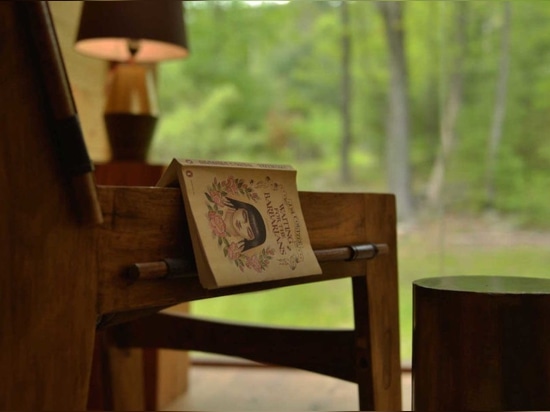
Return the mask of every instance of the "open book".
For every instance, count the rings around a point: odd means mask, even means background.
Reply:
[[[207,289],[286,278],[320,274],[321,270],[311,246],[300,206],[296,183],[296,172],[291,166],[181,159],[174,159],[156,185],[166,187],[179,186],[181,190],[199,276],[202,285]]]

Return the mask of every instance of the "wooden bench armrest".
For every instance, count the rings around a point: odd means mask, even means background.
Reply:
[[[98,300],[98,314],[131,311],[170,306],[181,302],[305,283],[355,276],[365,275],[367,261],[333,262],[322,262],[323,275],[287,279],[209,290],[202,288],[198,278],[130,281],[125,275],[127,269],[137,262],[151,261],[189,256],[192,252],[191,241],[187,234],[187,227],[181,195],[179,189],[167,188],[98,186],[98,193],[105,220],[96,232],[99,291]],[[390,224],[385,216],[385,210],[392,210],[393,195],[380,194],[300,192],[300,200],[313,249],[322,249],[367,242],[384,243],[389,246],[389,254],[374,260],[390,260],[395,252],[395,238]]]

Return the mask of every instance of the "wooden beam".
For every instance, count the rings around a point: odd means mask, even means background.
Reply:
[[[191,240],[188,235],[180,189],[115,187],[99,186],[98,193],[106,222],[99,229],[98,252],[100,293],[98,310],[100,314],[131,311],[156,307],[169,306],[180,302],[325,280],[364,275],[367,261],[333,262],[323,262],[323,275],[258,283],[212,290],[203,289],[198,279],[164,279],[149,281],[129,281],[125,275],[126,271],[137,262],[161,260],[168,257],[184,257],[192,254]],[[351,193],[347,194],[301,192],[300,199],[311,242],[314,248],[322,249],[360,243],[387,243],[390,250],[389,254],[379,256],[374,260],[383,260],[395,255],[395,239],[388,235],[391,231],[376,233],[374,228],[382,223],[375,222],[376,216],[386,216],[382,209],[393,202],[393,195]],[[369,216],[372,221],[372,233],[361,226],[371,227],[366,220]],[[365,204],[370,212],[365,211]]]

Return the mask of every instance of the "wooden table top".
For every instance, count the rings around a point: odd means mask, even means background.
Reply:
[[[467,292],[491,294],[550,294],[550,279],[528,277],[504,276],[477,276],[469,275],[467,276],[459,276],[437,277],[420,279],[413,282],[413,286],[430,289],[453,292]]]

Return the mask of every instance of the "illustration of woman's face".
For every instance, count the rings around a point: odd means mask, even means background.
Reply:
[[[243,209],[244,208],[240,208],[235,211],[233,218],[233,225],[239,236],[243,237],[245,239],[250,240],[254,239],[254,233],[251,226],[247,210]]]

